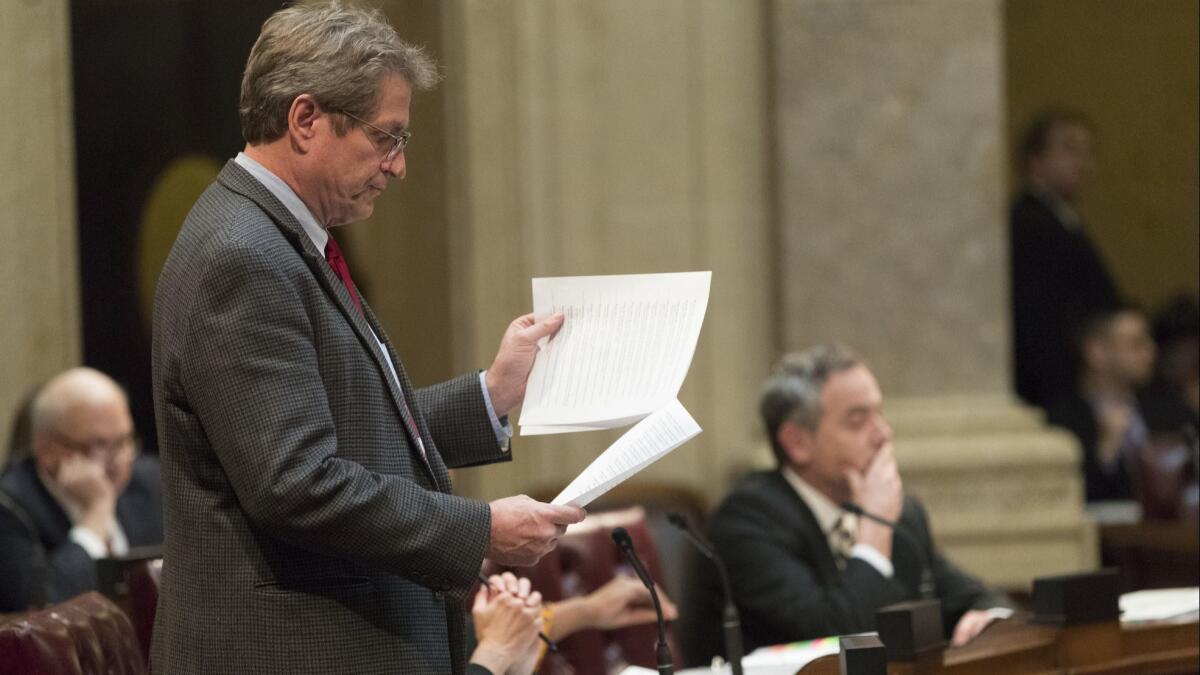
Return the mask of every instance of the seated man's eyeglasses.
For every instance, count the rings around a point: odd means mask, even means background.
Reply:
[[[337,111],[382,135],[387,138],[372,137],[369,133],[368,137],[378,148],[386,147],[390,138],[391,144],[384,157],[384,162],[391,162],[398,155],[406,149],[412,134],[406,130],[402,131],[398,134],[393,134],[378,127],[356,116],[344,111]]]
[[[131,433],[115,439],[96,439],[88,441],[77,441],[59,433],[53,434],[56,443],[72,452],[85,455],[92,459],[109,462],[118,461],[127,461],[137,455],[141,448],[141,441],[136,433]]]

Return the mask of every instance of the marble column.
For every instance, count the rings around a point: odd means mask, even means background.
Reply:
[[[1047,430],[1038,416],[1015,402],[1010,381],[1003,129],[1003,39],[1000,0],[775,0],[770,4],[779,225],[780,341],[784,349],[799,349],[823,341],[849,342],[866,356],[884,389],[906,488],[926,500],[939,541],[957,560],[994,583],[1022,588],[1035,575],[1085,568],[1095,564],[1094,530],[1083,519],[1078,447],[1063,434]]]
[[[0,129],[0,227],[3,261],[0,265],[0,344],[5,352],[0,362],[0,464],[7,451],[7,439],[15,409],[32,389],[58,370],[78,363],[81,357],[76,237],[74,148],[70,66],[69,9],[67,0],[17,0],[0,3],[0,92],[4,92],[8,120]]]
[[[725,490],[724,473],[742,460],[758,434],[754,403],[759,382],[773,355],[772,272],[770,258],[764,18],[761,5],[713,0],[573,2],[455,0],[445,4],[444,44],[453,329],[449,337],[460,368],[488,364],[507,321],[531,308],[530,277],[713,270],[712,295],[699,347],[680,398],[704,429],[702,435],[649,469],[640,479],[682,483],[714,501]],[[516,439],[516,461],[507,466],[464,472],[457,479],[462,492],[484,498],[563,486],[617,436],[612,432]]]

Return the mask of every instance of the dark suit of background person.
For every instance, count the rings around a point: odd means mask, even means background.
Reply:
[[[584,517],[580,509],[549,506],[519,496],[486,504],[452,495],[447,467],[507,460],[507,432],[492,418],[519,404],[538,339],[558,326],[523,316],[512,324],[486,377],[476,371],[425,389],[414,389],[370,306],[357,297],[352,283],[331,268],[339,256],[332,239],[323,251],[316,243],[332,227],[368,217],[378,192],[405,173],[404,145],[412,91],[436,82],[434,66],[416,49],[403,44],[380,13],[330,4],[301,4],[277,12],[265,24],[248,60],[240,109],[247,146],[202,195],[184,223],[160,276],[156,295],[153,344],[154,395],[164,479],[165,557],[150,663],[156,672],[447,673],[465,670],[463,598],[475,581],[485,555],[531,565],[553,546],[563,527]]]
[[[838,345],[823,345],[783,358],[765,387],[759,407],[780,467],[776,470],[751,474],[728,495],[708,522],[708,535],[727,566],[747,650],[766,645],[874,630],[876,610],[886,605],[922,597],[923,570],[928,568],[932,581],[931,595],[942,601],[947,633],[961,644],[986,627],[999,603],[979,581],[959,570],[935,550],[924,510],[914,499],[904,496],[891,445],[891,431],[882,415],[882,396],[873,376],[854,353]],[[721,590],[710,567],[690,628],[701,634],[689,651],[690,663],[703,663],[721,648]],[[853,501],[867,511],[900,522],[896,533],[843,512],[838,504]],[[848,527],[841,551],[834,551],[830,534],[840,522]]]
[[[1010,207],[1011,284],[1015,382],[1018,395],[1030,403],[1044,407],[1073,388],[1077,373],[1073,344],[1078,323],[1096,311],[1117,305],[1118,289],[1104,261],[1086,233],[1074,206],[1091,170],[1091,128],[1082,117],[1072,113],[1052,112],[1040,116],[1030,126],[1021,149],[1026,185]]]
[[[27,456],[12,464],[0,479],[0,558],[0,613],[20,611],[32,605],[52,604],[64,601],[87,591],[99,589],[95,561],[85,549],[69,537],[72,524],[67,514],[38,477],[34,457]],[[130,484],[117,500],[116,515],[131,548],[162,544],[162,510],[158,460],[151,456],[141,456],[135,461]]]

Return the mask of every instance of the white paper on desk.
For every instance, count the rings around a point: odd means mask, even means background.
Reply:
[[[642,470],[691,438],[700,433],[701,429],[682,405],[674,399],[669,405],[645,418],[622,436],[598,457],[555,498],[552,503],[574,505],[582,508],[596,498]]]
[[[1200,613],[1200,588],[1194,587],[1145,590],[1122,594],[1119,599],[1119,606],[1122,612],[1120,620],[1124,623],[1131,623],[1168,620],[1180,617],[1193,617]]]
[[[534,312],[539,318],[561,311],[565,316],[564,325],[554,337],[543,344],[531,372],[520,419],[521,433],[547,433],[621,427],[639,420],[673,402],[689,370],[706,312],[712,272],[685,273],[539,278],[532,280]]]

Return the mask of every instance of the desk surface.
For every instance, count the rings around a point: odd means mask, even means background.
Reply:
[[[1200,626],[1195,619],[1181,623],[1158,623],[1123,626],[1114,621],[1064,627],[1034,624],[1018,619],[996,622],[966,646],[928,654],[912,663],[889,663],[888,675],[964,675],[1019,674],[1134,675],[1200,673]],[[803,675],[839,675],[838,656],[827,656],[813,662],[799,672]]]

